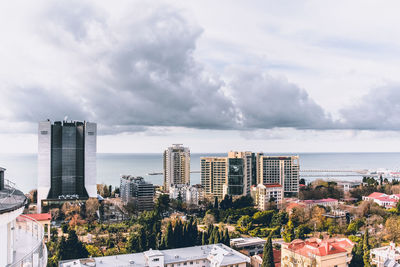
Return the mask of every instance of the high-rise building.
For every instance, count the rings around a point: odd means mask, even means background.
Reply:
[[[184,147],[180,144],[175,144],[171,147],[167,148],[164,152],[163,162],[164,168],[164,191],[169,193],[169,188],[173,185],[186,184],[190,184],[190,151],[188,147]]]
[[[97,197],[96,184],[96,149],[97,127],[96,123],[83,122],[73,121],[69,122],[65,121],[61,122],[57,121],[53,123],[49,120],[39,123],[38,138],[39,143],[38,150],[38,213],[40,213],[43,206],[53,203],[59,203],[63,201],[75,199],[87,200],[89,197]]]
[[[5,169],[0,167],[0,190],[3,190],[4,188],[4,175]]]
[[[258,179],[258,184],[280,184],[283,188],[284,194],[288,196],[297,194],[299,191],[299,156],[272,156],[258,155]]]
[[[250,152],[234,152],[232,151],[228,153],[228,157],[205,157],[201,158],[201,183],[204,188],[205,197],[210,198],[216,197],[221,200],[225,195],[238,196],[250,195],[250,189],[254,172],[254,154]]]
[[[155,192],[153,184],[145,182],[144,177],[135,177],[128,175],[123,175],[120,179],[120,191],[122,202],[126,203],[130,202],[134,204],[136,210],[141,211],[148,210],[152,210],[154,207],[154,198]]]
[[[206,198],[212,198],[216,197],[221,200],[224,196],[224,186],[227,180],[227,173],[228,163],[227,165],[228,157],[201,157],[201,184],[204,189],[204,194]]]

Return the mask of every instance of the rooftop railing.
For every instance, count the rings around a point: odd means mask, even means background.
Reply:
[[[42,225],[31,217],[23,215],[21,215],[16,219],[15,236],[16,234],[15,255],[15,262],[6,267],[45,267],[47,264],[47,250],[46,246],[44,242],[44,229]]]
[[[8,212],[19,208],[25,205],[26,201],[26,197],[25,196],[21,191],[17,189],[15,183],[12,182],[6,179],[4,181],[4,187],[0,192],[0,214],[6,212]]]

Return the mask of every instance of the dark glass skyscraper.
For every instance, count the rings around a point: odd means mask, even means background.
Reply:
[[[42,204],[42,200],[53,201],[69,199],[86,199],[89,197],[96,197],[96,123],[81,122],[73,121],[75,122],[58,121],[53,124],[49,121],[39,123],[39,158],[38,156],[39,170],[38,203],[38,210]]]

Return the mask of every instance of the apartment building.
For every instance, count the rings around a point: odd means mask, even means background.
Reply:
[[[201,184],[204,189],[204,196],[207,198],[212,198],[216,197],[219,199],[223,199],[224,195],[224,186],[227,182],[228,158],[226,157],[201,157]]]
[[[154,195],[155,193],[153,184],[146,182],[143,177],[136,177],[128,175],[123,175],[120,179],[120,197],[125,204],[129,202],[134,204],[135,208],[139,211],[152,210],[154,206]]]
[[[163,160],[164,174],[164,191],[169,193],[169,189],[172,185],[185,184],[190,184],[190,151],[188,147],[183,147],[182,144],[173,144],[172,146],[167,148],[164,152]]]
[[[269,202],[274,201],[278,207],[281,205],[283,198],[284,193],[283,192],[283,187],[279,184],[260,184],[255,187],[253,187],[255,199],[255,203],[256,203],[258,209],[263,210],[267,210],[269,207]]]
[[[258,153],[256,158],[258,162],[257,173],[257,184],[278,184],[282,185],[285,195],[288,196],[297,195],[299,191],[299,168],[300,168],[298,156],[268,156]]]
[[[371,249],[370,254],[371,258],[371,262],[374,266],[379,267],[384,267],[388,266],[395,267],[400,266],[400,247],[396,247],[396,243],[390,242],[389,246],[385,246],[377,248]]]
[[[197,185],[174,185],[170,187],[169,195],[171,199],[176,199],[180,196],[181,197],[183,202],[187,203],[189,205],[199,205],[199,202],[203,200],[204,198],[204,191],[203,187],[199,184],[195,184]]]

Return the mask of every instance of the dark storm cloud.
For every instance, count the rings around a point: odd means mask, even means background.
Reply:
[[[378,117],[374,108],[365,104],[341,111],[346,122],[342,124],[334,122],[326,112],[303,89],[283,79],[273,77],[259,70],[247,69],[235,69],[228,72],[229,79],[225,82],[219,75],[208,72],[194,57],[196,42],[202,33],[202,29],[191,23],[176,10],[166,6],[136,5],[126,15],[115,18],[85,1],[73,2],[55,2],[43,10],[37,28],[37,37],[55,53],[48,57],[59,57],[59,64],[69,66],[68,73],[60,73],[61,77],[68,81],[61,80],[57,83],[45,84],[39,79],[32,85],[17,86],[14,90],[8,88],[5,93],[9,113],[0,114],[0,119],[17,120],[23,122],[34,122],[46,119],[59,120],[67,115],[70,119],[95,121],[99,123],[99,131],[104,134],[123,132],[145,131],[152,126],[174,126],[207,129],[233,129],[242,130],[284,127],[300,129],[328,129],[357,127],[375,129],[372,125],[374,120],[382,120],[387,128],[399,127],[395,115],[396,110],[384,103],[386,97],[396,97],[400,98],[400,94],[394,91],[380,96],[368,96],[364,99],[366,103],[374,98],[380,99],[380,105],[385,104]],[[364,109],[368,109],[368,116],[363,116]],[[392,114],[389,118],[385,116],[385,112]],[[42,66],[37,66],[40,72]]]
[[[291,127],[301,129],[329,129],[335,126],[330,117],[325,113],[323,109],[310,98],[306,91],[291,83],[284,79],[275,78],[267,74],[263,74],[253,70],[244,70],[242,69],[233,71],[233,80],[230,84],[230,87],[234,103],[241,115],[243,127],[265,129],[277,127]]]
[[[343,127],[351,129],[368,130],[400,130],[400,84],[393,84],[373,89],[350,107],[345,108],[340,111],[344,120]]]

